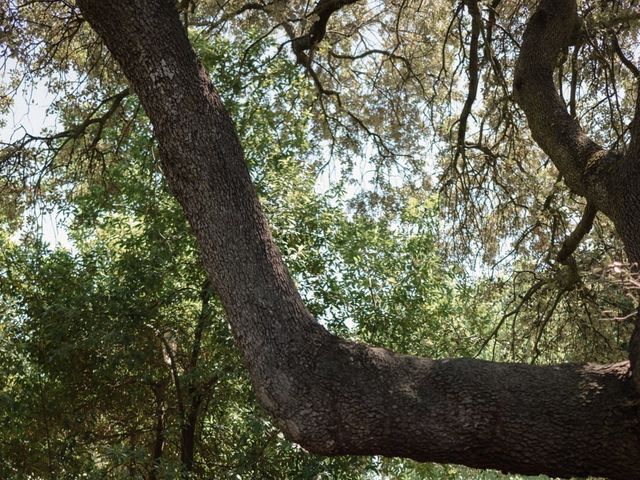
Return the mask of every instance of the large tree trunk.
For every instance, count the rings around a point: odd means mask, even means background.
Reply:
[[[324,454],[375,454],[407,457],[423,461],[448,462],[525,473],[545,473],[556,476],[597,475],[620,479],[640,478],[639,401],[628,378],[628,364],[537,366],[493,363],[468,359],[436,360],[398,355],[381,348],[347,342],[331,335],[315,321],[304,306],[282,262],[260,208],[232,122],[219,97],[192,50],[172,0],[78,0],[83,14],[102,38],[122,68],[150,117],[161,149],[162,163],[170,188],[180,202],[196,236],[204,265],[224,306],[253,381],[257,396],[288,437],[311,451]]]

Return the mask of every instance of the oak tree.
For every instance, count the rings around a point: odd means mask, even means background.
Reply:
[[[220,300],[251,377],[257,397],[285,435],[311,452],[326,455],[384,455],[523,473],[574,476],[595,475],[622,479],[639,477],[637,365],[640,360],[640,330],[637,326],[629,343],[629,362],[537,365],[492,362],[470,358],[434,359],[405,355],[332,335],[314,319],[302,300],[276,246],[256,194],[232,118],[193,49],[185,28],[201,8],[195,2],[98,0],[78,0],[80,16],[70,16],[62,32],[68,32],[86,20],[108,48],[151,121],[168,187],[185,211],[209,279]],[[432,49],[422,53],[417,45],[439,44],[430,37],[429,24],[452,12],[439,1],[429,5],[434,14],[426,16],[414,2],[390,2],[388,11],[353,1],[321,0],[312,8],[282,2],[229,5],[198,27],[212,33],[222,23],[252,12],[270,29],[281,28],[297,64],[306,72],[318,93],[319,111],[329,138],[344,151],[367,142],[382,166],[415,139],[410,121],[423,121],[415,108],[422,103],[463,104],[454,123],[440,132],[449,153],[443,166],[442,190],[453,224],[462,217],[467,230],[454,230],[471,242],[478,218],[490,218],[488,228],[506,223],[506,212],[514,219],[522,208],[546,210],[560,190],[569,202],[585,199],[584,212],[574,231],[558,246],[558,224],[574,219],[575,213],[559,213],[549,225],[537,220],[530,231],[548,230],[546,251],[556,250],[557,295],[544,315],[534,349],[561,298],[581,281],[574,253],[600,213],[609,219],[625,249],[632,279],[640,254],[637,237],[639,203],[637,162],[640,151],[640,100],[619,93],[620,83],[637,89],[638,68],[624,51],[637,38],[635,2],[616,2],[612,10],[586,2],[579,15],[576,0],[540,1],[532,8],[513,2],[465,0],[455,7],[450,22],[438,22],[443,39],[442,68],[434,75],[439,60]],[[592,107],[588,133],[579,125],[580,87],[591,88],[601,73],[607,78],[605,100]],[[568,188],[557,187],[541,202],[535,196],[536,164],[540,170],[548,157]],[[374,56],[371,90],[358,92],[358,60]],[[463,97],[447,65],[458,54],[467,74]],[[68,139],[108,120],[110,108],[103,117],[91,117],[60,135]],[[614,140],[605,142],[608,130],[599,123],[602,105],[608,104]],[[530,136],[545,154],[532,153],[517,115],[524,111]],[[396,35],[392,48],[373,47],[375,32]],[[581,61],[593,61],[594,82],[579,76]],[[547,284],[536,282],[522,296],[519,308]],[[332,39],[331,22],[340,17],[344,29]],[[411,35],[425,37],[408,50],[402,38]],[[445,115],[438,109],[431,111],[432,126],[436,128]],[[408,93],[387,102],[384,94],[395,89]],[[115,109],[127,89],[106,100]],[[457,35],[459,51],[451,54],[449,40]],[[476,99],[481,92],[492,92],[479,108]],[[528,179],[517,190],[510,183],[515,177]],[[388,107],[390,119],[380,120],[380,111]],[[486,215],[489,203],[496,202],[495,214]],[[439,89],[443,77],[451,78],[448,88]],[[510,314],[506,312],[496,328],[496,334]],[[521,193],[529,189],[535,192],[527,199]],[[420,94],[420,100],[406,100],[412,94]],[[626,81],[615,80],[623,70]],[[360,17],[349,12],[364,9]]]

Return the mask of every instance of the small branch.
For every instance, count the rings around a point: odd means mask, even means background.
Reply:
[[[182,389],[181,380],[177,367],[177,361],[174,350],[167,339],[165,334],[160,333],[159,336],[161,342],[164,350],[168,358],[168,362],[170,369],[176,392],[176,398],[181,425],[185,420],[185,408],[183,400],[184,400]]]
[[[163,452],[165,440],[165,414],[164,405],[165,401],[164,396],[164,383],[157,383],[152,386],[155,399],[155,410],[156,422],[154,430],[155,434],[153,450],[151,471],[149,476],[150,480],[156,480],[158,477],[158,472]]]
[[[476,98],[479,82],[479,41],[482,19],[477,0],[468,0],[466,4],[472,18],[471,37],[469,48],[469,65],[468,69],[469,83],[467,97],[460,116],[457,138],[454,157],[454,164],[462,154],[464,160],[465,140],[468,120],[474,103]]]
[[[216,21],[210,24],[205,31],[205,35],[210,35],[215,30],[223,24],[229,20],[238,16],[245,12],[253,10],[256,11],[265,11],[270,4],[266,4],[250,2],[231,12],[223,15]]]
[[[94,147],[100,139],[101,134],[107,121],[114,115],[122,102],[131,92],[126,88],[116,94],[103,100],[92,110],[87,118],[82,122],[71,127],[66,130],[57,133],[51,136],[30,136],[35,140],[41,140],[49,143],[54,140],[64,138],[69,140],[78,138],[84,134],[91,125],[98,125],[98,131],[94,137],[92,144]],[[93,116],[107,103],[111,103],[109,109],[102,115],[98,117]]]
[[[292,43],[292,47],[296,56],[299,60],[306,57],[306,63],[309,63],[309,58],[313,51],[326,35],[326,27],[331,16],[345,6],[351,4],[355,3],[359,0],[319,0],[315,8],[307,17],[318,19],[312,25],[307,34],[293,39]],[[308,56],[305,52],[309,52]]]
[[[292,47],[296,56],[297,63],[303,67],[307,71],[320,95],[325,95],[334,99],[338,108],[358,127],[363,131],[373,140],[381,156],[385,157],[398,156],[399,154],[392,149],[385,141],[380,134],[370,129],[362,119],[357,115],[344,107],[340,93],[332,89],[326,88],[312,64],[312,58],[303,51],[295,47],[296,38],[293,26],[285,21],[282,25],[286,33],[291,39]],[[324,103],[320,99],[320,104],[324,114],[328,118],[329,116],[325,108]]]
[[[211,313],[210,305],[210,301],[212,297],[212,287],[210,282],[207,278],[202,286],[201,295],[201,309],[195,331],[193,345],[191,355],[190,357],[189,370],[192,371],[196,369],[198,360],[200,355],[202,340],[204,332],[208,325]]]
[[[636,78],[640,78],[640,71],[636,65],[630,60],[626,57],[620,46],[616,35],[614,33],[612,36],[612,43],[614,50],[616,54],[620,60],[627,68],[632,74]]]
[[[58,153],[71,141],[77,140],[84,135],[91,126],[97,125],[97,130],[91,142],[91,148],[95,148],[100,140],[105,127],[108,121],[113,117],[124,100],[130,93],[129,88],[126,88],[116,94],[104,99],[96,106],[91,111],[85,120],[66,129],[66,130],[50,135],[34,135],[27,133],[19,140],[10,145],[5,145],[4,151],[0,156],[0,166],[11,157],[14,156],[34,142],[43,142],[53,150],[54,156]],[[103,115],[95,116],[102,108],[110,103],[108,110]],[[53,143],[57,140],[63,140],[61,144],[53,148]]]
[[[568,264],[569,259],[575,251],[583,239],[590,231],[593,225],[594,220],[598,210],[592,203],[588,202],[580,220],[573,232],[565,239],[556,258],[557,262],[564,265]]]
[[[533,356],[532,363],[536,362],[540,355],[539,344],[542,338],[545,329],[552,317],[560,301],[566,290],[560,289],[557,293],[550,308],[548,309],[538,330],[534,343],[532,350],[533,350]]]
[[[475,356],[478,357],[486,347],[493,337],[497,336],[500,330],[508,318],[512,317],[516,318],[523,307],[533,296],[540,288],[547,284],[547,280],[543,279],[538,281],[532,285],[522,297],[517,306],[513,309],[504,314],[488,337],[483,342]]]

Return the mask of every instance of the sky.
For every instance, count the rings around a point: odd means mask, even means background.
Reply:
[[[52,128],[56,126],[56,117],[46,112],[54,97],[48,92],[44,81],[33,85],[23,85],[17,90],[12,108],[6,116],[0,117],[3,124],[0,128],[0,142],[7,143],[20,138],[26,133],[39,134],[44,128]],[[62,225],[64,218],[57,210],[47,211],[46,205],[35,205],[31,211],[38,219],[42,239],[52,247],[61,246],[69,249],[71,243]],[[5,76],[16,65],[9,59],[3,73]],[[16,231],[13,236],[16,241],[23,231]]]

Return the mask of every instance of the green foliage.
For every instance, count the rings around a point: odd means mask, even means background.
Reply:
[[[59,208],[68,213],[72,249],[51,249],[26,227],[20,243],[4,235],[0,276],[2,280],[2,418],[6,418],[0,441],[2,478],[39,477],[137,478],[155,472],[158,478],[175,478],[183,474],[180,454],[183,429],[189,409],[198,404],[194,474],[202,478],[377,478],[379,474],[410,475],[418,466],[357,457],[328,459],[311,456],[285,440],[257,406],[220,306],[208,290],[195,247],[180,209],[167,190],[160,173],[149,126],[139,117],[122,137],[118,128],[106,129],[101,141],[106,152],[117,144],[118,156],[105,155],[101,174],[87,176],[58,198]],[[428,198],[404,197],[397,212],[381,219],[362,213],[348,214],[343,192],[337,187],[320,196],[315,190],[317,170],[308,133],[310,114],[303,99],[309,95],[304,80],[286,59],[272,60],[263,71],[259,66],[272,47],[263,43],[241,62],[235,61],[248,46],[225,41],[213,44],[193,40],[205,64],[215,65],[220,87],[235,118],[248,153],[248,161],[280,247],[312,312],[334,331],[402,351],[432,355],[470,353],[456,337],[431,334],[435,331],[455,331],[465,313],[457,278],[445,269],[437,252],[436,204]],[[158,420],[164,444],[162,455],[153,459],[153,445],[158,439]],[[139,109],[133,101],[125,105],[131,116]],[[70,123],[78,113],[68,112]]]
[[[226,102],[244,146],[250,171],[281,252],[311,313],[335,333],[401,352],[437,357],[469,356],[530,362],[622,358],[629,329],[621,322],[602,322],[603,308],[626,315],[634,304],[610,277],[594,274],[619,257],[620,245],[611,239],[611,225],[598,221],[590,247],[575,253],[582,273],[578,281],[550,259],[574,223],[582,205],[558,184],[555,172],[535,150],[505,93],[521,21],[527,13],[521,2],[502,1],[503,24],[482,62],[484,99],[475,105],[464,156],[451,154],[466,86],[457,76],[467,65],[469,18],[446,2],[385,2],[379,6],[360,4],[340,15],[315,53],[316,82],[283,51],[286,44],[271,24],[301,14],[301,2],[282,4],[267,16],[229,17],[213,40],[207,27],[241,6],[238,2],[199,2],[190,40]],[[319,458],[284,439],[257,404],[222,308],[207,284],[187,222],[164,182],[150,126],[135,98],[124,96],[115,116],[77,128],[91,115],[106,114],[110,105],[101,101],[124,90],[122,78],[69,4],[38,2],[23,12],[12,3],[0,39],[18,65],[0,94],[0,112],[9,108],[7,92],[19,87],[24,75],[55,78],[49,89],[63,97],[51,106],[67,135],[21,145],[2,145],[0,188],[6,198],[0,209],[0,478],[110,478],[331,479],[498,479],[502,474],[383,458]],[[585,45],[584,67],[596,80],[582,80],[577,102],[588,113],[580,121],[602,143],[623,144],[633,96],[623,96],[614,116],[600,99],[602,68],[598,47]],[[71,244],[64,249],[42,243],[34,202],[44,199],[65,217]],[[194,469],[186,473],[182,456],[191,414],[195,419]],[[617,19],[604,7],[590,19],[592,32]],[[619,137],[609,141],[601,119],[608,116],[618,127]],[[633,35],[622,28],[619,42],[628,50]],[[429,188],[436,169],[442,183],[439,191]],[[624,87],[631,86],[629,75],[614,71]],[[357,179],[357,159],[368,178]],[[318,95],[319,82],[328,90]],[[516,272],[507,277],[506,264]]]

